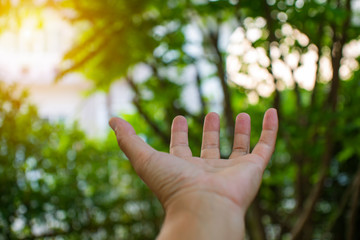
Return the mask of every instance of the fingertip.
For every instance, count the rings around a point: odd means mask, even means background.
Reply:
[[[116,127],[116,117],[112,117],[109,121],[108,123],[111,128],[115,131]]]
[[[112,117],[109,121],[109,124],[112,129],[113,129],[116,134],[120,133],[122,134],[131,135],[135,134],[135,130],[134,129],[131,125],[131,124],[124,120],[120,118],[116,117]]]
[[[187,131],[188,129],[187,121],[185,117],[181,115],[176,116],[173,120],[172,126],[172,130],[173,132],[182,131]]]
[[[206,115],[204,123],[204,130],[207,131],[218,131],[220,128],[220,117],[217,113],[213,112],[211,112]]]
[[[237,119],[250,119],[250,115],[244,112],[240,113],[239,113],[236,118]]]
[[[210,118],[219,119],[220,118],[218,113],[215,112],[211,112],[207,114],[206,117],[206,118]]]
[[[267,111],[268,113],[273,115],[277,116],[277,109],[275,108],[269,108]]]
[[[277,110],[275,108],[271,108],[267,110],[264,117],[263,126],[264,129],[275,130],[278,128],[278,119]]]
[[[236,118],[236,122],[237,122],[243,125],[246,124],[250,124],[251,118],[249,114],[242,112],[244,113],[239,113]]]
[[[175,116],[173,122],[178,122],[176,123],[180,122],[178,123],[184,123],[185,122],[186,123],[187,122],[185,117],[181,115],[177,115],[176,118]]]
[[[251,119],[249,114],[245,113],[239,113],[236,118],[235,133],[237,133],[250,134],[251,128]]]
[[[277,120],[277,109],[275,108],[269,108],[266,112],[266,114],[271,116],[272,118],[276,118]]]

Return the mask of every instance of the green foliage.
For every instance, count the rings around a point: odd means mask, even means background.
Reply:
[[[131,166],[118,149],[115,138],[112,134],[105,142],[96,142],[87,140],[84,134],[76,126],[66,127],[62,124],[49,122],[39,118],[34,107],[25,103],[25,95],[14,97],[15,88],[1,84],[0,91],[0,197],[0,238],[5,239],[40,238],[56,236],[62,236],[68,239],[93,239],[114,238],[139,239],[153,239],[161,221],[162,212],[161,207],[144,185],[133,172]]]
[[[64,57],[65,63],[58,76],[59,82],[66,73],[78,71],[95,83],[95,89],[107,90],[115,80],[127,81],[134,94],[136,113],[125,117],[148,143],[162,151],[168,151],[169,131],[173,117],[180,114],[187,117],[189,125],[189,139],[194,155],[200,155],[202,121],[207,112],[217,110],[222,118],[221,151],[224,158],[230,154],[234,119],[238,112],[247,111],[252,117],[252,146],[256,143],[260,134],[263,113],[269,107],[276,107],[279,113],[280,125],[277,149],[264,175],[264,181],[258,197],[250,209],[247,218],[247,233],[251,239],[358,239],[360,220],[359,200],[360,178],[359,161],[360,157],[359,84],[359,58],[351,60],[354,66],[349,77],[343,79],[339,71],[348,59],[343,54],[344,46],[354,40],[359,40],[359,13],[351,6],[354,1],[320,0],[269,0],[213,1],[199,0],[163,1],[159,0],[113,1],[66,0],[48,4],[58,10],[73,10],[77,13],[65,19],[84,30],[73,47]],[[2,91],[2,111],[8,120],[1,120],[1,144],[2,161],[1,170],[1,225],[5,237],[25,237],[35,232],[31,227],[36,222],[45,223],[53,235],[60,235],[66,238],[136,238],[153,238],[160,226],[159,206],[152,196],[134,176],[128,163],[119,153],[112,137],[101,143],[88,141],[78,130],[47,122],[38,118],[34,109],[10,97],[9,91]],[[255,28],[261,33],[257,40],[249,41],[250,47],[265,53],[262,60],[268,60],[269,64],[256,63],[273,78],[274,92],[268,97],[262,97],[257,87],[244,87],[228,81],[226,71],[226,58],[228,54],[222,42],[226,31],[235,31],[239,26],[246,34]],[[303,58],[308,52],[316,55],[315,87],[305,90],[297,80],[288,86],[283,78],[274,74],[274,64],[279,61],[287,65],[286,59],[291,53]],[[151,75],[141,82],[134,78],[136,66],[141,63],[151,69]],[[243,53],[237,55],[241,64],[240,72],[250,77],[250,66]],[[330,61],[331,78],[327,77],[319,69],[322,58]],[[10,228],[19,217],[26,223],[21,230],[16,231]],[[297,66],[288,66],[293,80],[296,70],[304,66],[304,61],[298,61]],[[196,110],[190,109],[185,97],[199,103]],[[252,94],[260,99],[256,104],[250,102],[248,97]],[[217,85],[210,91],[205,91],[214,81]],[[186,93],[188,87],[193,87],[196,93]],[[54,218],[61,225],[52,226]],[[216,100],[215,95],[221,95],[221,101]],[[276,57],[272,48],[280,52]]]

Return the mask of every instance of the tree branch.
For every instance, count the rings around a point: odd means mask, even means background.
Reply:
[[[296,97],[296,105],[298,109],[298,111],[301,111],[302,109],[302,99],[299,86],[297,82],[295,80],[294,86],[295,84],[294,89],[294,90]]]
[[[196,71],[196,83],[198,94],[199,99],[201,108],[201,118],[204,118],[206,114],[206,108],[207,108],[205,99],[204,98],[201,83],[201,77],[199,71],[199,70],[195,65]]]
[[[302,213],[298,218],[292,230],[292,240],[300,239],[303,230],[309,220],[315,206],[315,205],[320,197],[325,179],[328,173],[329,168],[333,150],[333,136],[328,134],[327,138],[326,145],[327,150],[323,156],[321,168],[320,167],[319,179],[313,188],[306,200],[304,209]],[[332,123],[330,127],[335,127]]]
[[[331,88],[328,97],[327,102],[330,106],[333,111],[336,109],[337,103],[338,92],[340,87],[340,78],[339,73],[340,63],[342,56],[342,52],[345,42],[346,44],[347,38],[347,29],[349,28],[351,17],[351,11],[350,0],[346,0],[345,10],[347,11],[347,17],[341,29],[342,29],[341,35],[339,38],[336,34],[336,27],[334,26],[332,27],[334,32],[332,50],[332,69],[333,77],[331,83]]]
[[[107,47],[111,38],[112,34],[116,34],[118,33],[114,32],[105,37],[104,38],[94,50],[90,52],[84,57],[79,61],[74,64],[70,67],[61,71],[56,75],[55,82],[59,81],[59,80],[67,74],[71,72],[76,70],[84,65],[90,60],[93,58],[106,47]]]
[[[261,210],[259,207],[257,199],[255,198],[253,203],[251,205],[246,215],[246,222],[248,226],[248,232],[250,236],[250,239],[257,240],[266,240],[266,237],[265,228],[261,220],[262,215]]]
[[[271,10],[269,5],[268,5],[266,0],[263,0],[264,12],[265,12],[266,26],[269,33],[269,45],[267,48],[267,56],[268,56],[270,60],[270,64],[268,68],[267,69],[269,72],[274,78],[275,91],[275,95],[273,105],[273,107],[277,109],[279,121],[281,121],[282,117],[281,106],[280,107],[281,101],[281,96],[279,91],[277,88],[277,80],[272,71],[272,61],[270,51],[270,47],[271,43],[276,41],[276,38],[273,24],[273,20],[271,16]]]
[[[345,209],[351,195],[351,193],[353,189],[353,184],[349,184],[349,185],[342,195],[341,201],[340,199],[337,209],[336,207],[336,212],[333,213],[329,218],[329,219],[326,229],[325,227],[325,232],[330,232],[334,226],[334,225],[339,217],[343,214],[343,212]],[[324,236],[323,239],[325,239]]]
[[[347,227],[346,240],[351,240],[355,239],[356,222],[359,205],[360,191],[360,164],[357,172],[354,178],[352,191],[353,190],[354,191],[352,196],[351,203],[348,216]]]
[[[280,225],[281,231],[284,232],[289,232],[291,229],[289,225],[289,221],[286,220],[288,219],[283,220],[280,218],[278,214],[277,215],[275,210],[274,212],[273,209],[270,210],[262,208],[261,209],[264,214],[262,215],[268,215],[271,219],[271,221],[275,224],[276,224]],[[282,234],[278,235],[281,236],[281,235]]]
[[[221,85],[223,93],[224,99],[223,105],[224,107],[224,112],[227,125],[227,128],[229,139],[232,139],[233,137],[235,125],[233,109],[232,108],[231,97],[226,77],[226,72],[224,67],[225,65],[223,57],[218,45],[218,41],[219,39],[218,35],[218,31],[216,32],[210,32],[208,37],[212,46],[215,51],[217,57],[216,64],[217,68],[217,72]]]
[[[67,51],[63,57],[63,59],[70,59],[74,57],[77,53],[87,47],[99,38],[99,36],[103,36],[104,35],[104,31],[108,29],[108,25],[105,26],[94,30],[94,34],[81,43],[74,46],[68,51]]]
[[[321,51],[322,47],[321,43],[321,39],[317,39],[319,40],[314,44],[317,46],[318,50],[318,58],[316,64],[315,81],[311,96],[310,109],[313,110],[316,104],[317,91],[319,79],[320,73],[320,67]],[[324,29],[323,22],[320,22],[319,31],[319,36],[323,36]]]
[[[322,164],[320,170],[319,176],[319,180],[313,188],[309,196],[306,201],[305,208],[303,212],[298,219],[293,228],[292,233],[292,239],[294,240],[299,239],[304,228],[309,220],[314,208],[316,203],[320,197],[323,187],[324,181],[327,175],[334,149],[334,143],[333,130],[336,125],[336,119],[333,119],[328,126],[328,130],[325,136],[326,141],[325,148],[325,152],[322,159]],[[346,19],[342,28],[342,35],[339,41],[336,36],[336,32],[334,26],[333,51],[332,63],[333,69],[333,77],[331,85],[331,89],[328,96],[327,103],[330,107],[332,113],[335,113],[337,109],[338,96],[338,92],[340,85],[340,79],[339,74],[340,62],[342,55],[342,49],[346,41],[347,37],[346,31],[349,25],[350,21],[351,12],[350,7],[350,0],[347,0],[346,5],[346,10],[348,10],[348,18]]]
[[[203,118],[202,116],[198,116],[193,114],[188,111],[183,107],[172,104],[172,109],[175,115],[179,115],[188,116],[194,119],[200,124],[202,124]],[[162,86],[164,86],[165,81],[168,81],[162,77],[159,73],[158,68],[155,64],[151,63],[148,63],[148,64],[151,68],[152,69],[155,76],[159,79],[161,87]],[[172,121],[172,119],[169,119],[169,121]],[[168,123],[171,124],[171,122]],[[201,96],[202,98],[202,95]]]
[[[139,113],[147,123],[153,130],[162,140],[164,144],[168,144],[170,139],[170,136],[165,132],[161,130],[158,126],[148,115],[144,110],[141,105],[140,102],[140,96],[141,96],[140,92],[138,88],[131,77],[129,76],[125,78],[127,79],[126,80],[134,92],[135,94],[135,96],[133,100],[133,104],[134,104],[136,108]]]

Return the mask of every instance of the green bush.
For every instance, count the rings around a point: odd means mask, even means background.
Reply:
[[[39,118],[35,107],[26,103],[26,94],[15,97],[16,88],[0,84],[0,239],[20,239],[49,238],[59,236],[68,239],[111,239],[115,238],[136,239],[154,239],[162,219],[162,210],[158,203],[144,185],[133,172],[131,166],[118,149],[115,138],[112,133],[105,141],[90,141],[75,125],[70,127],[63,124],[50,122]]]

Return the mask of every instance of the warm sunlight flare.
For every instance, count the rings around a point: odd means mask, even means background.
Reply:
[[[15,82],[22,89],[26,89],[30,92],[29,100],[38,107],[40,115],[44,118],[57,121],[60,120],[68,123],[79,122],[82,128],[86,129],[89,134],[93,136],[102,135],[106,128],[107,116],[104,106],[105,95],[101,93],[93,94],[89,97],[85,96],[86,91],[90,91],[93,85],[80,74],[73,73],[66,76],[56,84],[55,79],[56,75],[59,71],[59,67],[62,62],[63,55],[73,46],[74,42],[78,36],[79,29],[65,21],[59,13],[53,10],[46,9],[34,14],[28,14],[21,19],[21,24],[19,28],[11,28],[4,31],[0,36],[0,74],[1,80],[10,84]]]

